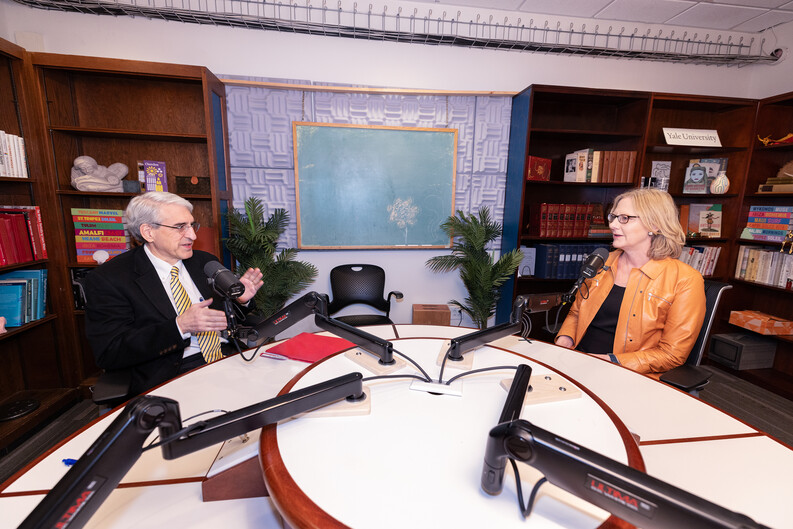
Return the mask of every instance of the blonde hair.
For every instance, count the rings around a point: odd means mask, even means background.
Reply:
[[[667,257],[678,258],[685,243],[685,233],[680,224],[678,210],[671,196],[666,192],[651,188],[636,188],[617,196],[614,201],[612,213],[622,199],[630,198],[642,224],[653,233],[648,255],[650,259],[659,260]]]

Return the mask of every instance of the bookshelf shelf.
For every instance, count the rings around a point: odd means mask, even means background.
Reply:
[[[13,420],[0,422],[0,446],[7,446],[15,441],[74,402],[79,399],[78,390],[69,388],[51,388],[47,389],[36,389],[19,391],[9,395],[0,401],[0,406],[19,401],[34,400],[40,404],[37,409],[28,414]]]
[[[2,273],[14,270],[28,268],[36,267],[40,265],[45,265],[50,261],[47,259],[40,259],[38,260],[30,261],[22,263],[18,263],[10,265],[6,265],[0,266],[0,273]]]
[[[69,189],[56,190],[57,195],[66,195],[88,197],[100,197],[121,198],[125,198],[126,200],[140,193],[109,192],[92,192]]]
[[[747,281],[742,279],[734,278],[731,280],[737,283],[741,283],[746,285],[750,285],[753,287],[759,287],[773,291],[783,293],[789,295],[793,295],[793,290],[789,290],[771,285],[766,284],[753,281]]]
[[[59,132],[77,136],[137,140],[149,140],[200,143],[207,143],[207,138],[205,134],[187,134],[175,132],[159,132],[116,129],[109,129],[63,126],[52,126],[48,129],[53,132]]]
[[[16,335],[24,333],[34,328],[48,323],[57,318],[56,315],[51,314],[40,319],[27,323],[22,326],[9,329],[7,333],[3,334],[0,334],[0,341],[8,339],[13,339]]]

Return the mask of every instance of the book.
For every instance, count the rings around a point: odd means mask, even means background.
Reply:
[[[129,236],[125,229],[122,210],[82,208],[72,208],[71,212],[74,225],[75,256],[78,263],[95,263],[101,260],[93,257],[101,255],[96,253],[102,251],[107,252],[109,260],[126,251],[129,244]]]
[[[590,149],[583,149],[575,152],[577,156],[576,175],[576,182],[588,182],[587,175]],[[589,167],[590,172],[592,167]]]
[[[708,203],[698,204],[694,203],[689,205],[689,209],[688,222],[686,230],[688,234],[697,234],[689,236],[714,236],[710,231],[708,235],[702,235],[700,221],[702,213],[712,212],[710,213],[719,212],[719,227],[721,223],[721,204],[712,204]],[[707,217],[705,217],[705,223],[707,226]]]
[[[651,164],[651,180],[648,187],[654,187],[664,191],[668,191],[671,172],[671,161],[654,160]]]
[[[546,158],[542,158],[535,156],[529,156],[527,162],[528,172],[526,178],[531,181],[547,181],[550,179],[551,167],[551,160]]]
[[[25,214],[28,225],[28,230],[31,236],[31,240],[35,259],[47,259],[48,255],[44,233],[43,221],[39,206],[6,206],[0,205],[0,213],[7,212],[21,213]]]
[[[27,309],[25,300],[27,292],[27,280],[9,279],[7,280],[0,280],[0,312],[6,319],[6,327],[19,327],[25,323],[25,316]]]
[[[526,277],[534,275],[536,256],[536,248],[532,247],[521,246],[520,250],[523,256],[517,272],[518,277]]]
[[[13,244],[17,258],[16,263],[20,263],[29,262],[34,260],[34,253],[32,237],[28,227],[28,219],[26,213],[20,212],[0,211],[0,217],[11,221],[7,225],[9,232],[11,244]]]
[[[167,177],[166,172],[166,166],[165,162],[144,160],[143,165],[145,177],[145,186],[146,192],[153,191],[168,191]]]
[[[692,194],[707,194],[707,168],[696,163],[687,166],[683,187],[683,193]]]
[[[47,269],[28,269],[26,270],[16,270],[0,275],[0,280],[11,279],[24,280],[29,281],[28,297],[27,301],[28,311],[27,321],[33,321],[44,317],[46,310],[46,287]]]
[[[563,182],[576,182],[576,169],[577,165],[578,157],[576,153],[569,153],[565,155],[565,158],[563,176]]]
[[[766,184],[762,184],[758,186],[758,193],[793,193],[793,183],[787,183],[785,184],[776,184],[770,185]]]
[[[707,209],[699,212],[699,230],[700,236],[716,238],[721,237],[722,217],[722,204],[714,204]]]
[[[591,182],[596,183],[601,181],[602,161],[603,151],[593,151],[592,155]]]

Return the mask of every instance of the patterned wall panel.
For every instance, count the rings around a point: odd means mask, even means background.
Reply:
[[[292,121],[310,121],[328,123],[439,128],[453,127],[458,129],[458,144],[455,209],[472,212],[488,204],[495,219],[502,221],[511,102],[510,97],[486,97],[308,92],[247,86],[226,85],[227,96],[231,173],[235,208],[241,208],[248,197],[257,195],[265,202],[267,214],[278,207],[290,211],[291,222],[282,243],[292,247],[297,245],[295,189],[293,165]]]

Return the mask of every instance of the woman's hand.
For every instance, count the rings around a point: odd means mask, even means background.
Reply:
[[[574,342],[572,338],[568,336],[561,336],[556,339],[555,343],[556,345],[570,349],[573,348]]]

